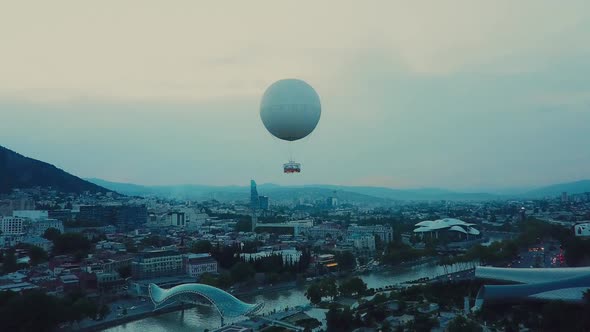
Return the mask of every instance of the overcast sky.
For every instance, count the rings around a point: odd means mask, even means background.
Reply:
[[[3,3],[0,9],[0,144],[27,156],[50,162],[78,176],[144,184],[247,184],[251,177],[260,183],[301,184],[319,183],[399,187],[440,187],[463,189],[535,186],[590,177],[590,4],[588,0],[548,1],[537,0],[393,1],[194,1],[15,1]],[[270,136],[259,119],[259,99],[268,85],[282,78],[302,78],[314,87],[322,100],[322,116],[314,133],[291,146],[295,159],[303,163],[301,175],[283,175],[281,165],[289,159],[289,145]]]

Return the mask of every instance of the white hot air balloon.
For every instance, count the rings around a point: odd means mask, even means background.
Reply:
[[[310,85],[303,81],[298,79],[284,79],[276,82],[269,86],[262,97],[260,108],[260,114],[262,122],[268,131],[274,136],[282,140],[289,141],[295,141],[303,138],[309,135],[315,128],[319,121],[321,113],[321,108],[320,99],[317,93]],[[300,164],[290,160],[289,163],[284,164],[284,173],[299,173],[301,169]]]

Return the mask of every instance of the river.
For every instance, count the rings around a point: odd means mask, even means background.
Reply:
[[[169,313],[143,319],[107,329],[108,332],[129,332],[133,331],[156,332],[174,331],[179,332],[198,332],[207,329],[211,330],[220,327],[220,317],[214,308],[205,306],[198,306],[182,311]],[[361,276],[369,288],[381,288],[388,285],[397,284],[425,277],[434,277],[445,273],[445,269],[435,263],[432,263],[409,267],[393,267],[387,270],[366,274]],[[310,304],[304,294],[305,288],[296,288],[291,290],[271,293],[249,297],[240,297],[245,301],[251,303],[265,302],[265,306],[261,312],[263,314],[275,310],[281,310],[287,307],[294,307]],[[323,311],[319,309],[311,309],[306,313],[315,318],[321,319],[325,317]],[[447,272],[452,272],[469,268],[474,265],[462,264],[447,268]],[[227,318],[225,324],[235,321]]]

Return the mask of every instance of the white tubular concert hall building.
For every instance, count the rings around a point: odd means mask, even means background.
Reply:
[[[572,303],[583,303],[583,293],[590,288],[590,267],[572,268],[512,268],[476,267],[475,278],[517,283],[509,285],[483,285],[478,292],[473,310],[478,310],[487,302],[500,303],[506,303],[524,301],[544,301],[559,300]]]

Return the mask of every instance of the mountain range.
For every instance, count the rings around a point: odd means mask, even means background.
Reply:
[[[290,200],[300,198],[320,199],[336,195],[340,199],[344,201],[367,202],[376,203],[399,200],[475,200],[479,201],[501,199],[531,199],[547,197],[555,197],[564,192],[571,194],[590,192],[590,179],[574,182],[557,184],[533,189],[523,189],[519,192],[510,189],[506,192],[488,193],[459,192],[443,189],[434,188],[412,189],[396,189],[381,187],[322,185],[282,186],[274,184],[262,184],[257,186],[259,194],[269,196],[274,200]],[[250,194],[250,186],[216,186],[194,185],[146,186],[124,183],[111,182],[99,179],[87,179],[89,181],[123,194],[140,196],[147,195],[203,200],[208,199],[216,199],[221,201],[242,200],[247,200]]]
[[[39,187],[51,188],[58,191],[72,193],[81,193],[85,191],[95,192],[110,192],[110,190],[72,175],[50,164],[23,156],[9,149],[0,146],[0,193],[9,193],[14,189],[23,189]]]
[[[222,201],[247,200],[250,194],[250,186],[171,185],[167,186],[146,186],[134,184],[111,182],[99,179],[81,179],[47,163],[23,156],[0,145],[0,193],[9,193],[12,189],[21,188],[48,187],[63,192],[78,193],[89,191],[94,193],[114,191],[125,195],[138,196],[151,195],[156,196],[198,200],[215,199]],[[274,184],[262,184],[257,187],[260,194],[269,196],[276,201],[304,198],[312,200],[325,198],[336,195],[340,200],[370,203],[381,203],[398,200],[480,200],[538,198],[559,196],[563,191],[572,194],[590,192],[590,179],[573,182],[563,183],[536,188],[513,190],[496,190],[492,193],[488,192],[460,192],[438,188],[398,189],[382,187],[328,185],[323,184],[294,186],[282,186]]]

